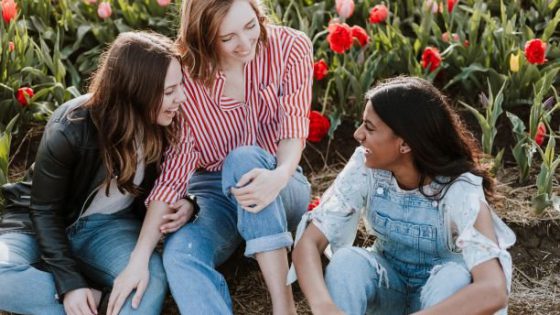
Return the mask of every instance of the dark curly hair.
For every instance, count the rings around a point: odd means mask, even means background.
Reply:
[[[439,199],[443,198],[447,189],[462,173],[469,172],[483,178],[484,193],[488,200],[493,200],[495,191],[495,183],[489,172],[480,162],[482,154],[477,142],[473,136],[464,126],[458,115],[453,111],[444,95],[428,81],[414,77],[400,76],[382,82],[371,89],[366,95],[366,101],[370,101],[375,112],[390,128],[410,146],[412,153],[414,164],[421,174],[419,182],[420,192],[426,196]],[[442,183],[443,187],[441,191],[434,195],[427,195],[422,189],[423,184],[428,177],[436,181],[437,175],[449,179]]]

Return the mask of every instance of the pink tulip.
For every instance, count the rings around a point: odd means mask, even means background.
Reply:
[[[336,10],[338,14],[341,18],[346,19],[353,15],[355,5],[353,0],[336,0]]]
[[[438,12],[438,5],[436,1],[432,0],[428,0],[425,2],[425,6],[430,9],[433,14],[434,12],[434,14]]]
[[[102,2],[101,4],[100,2],[97,12],[99,17],[104,20],[109,18],[112,14],[112,11],[110,3],[106,2]]]
[[[158,5],[162,7],[166,7],[167,6],[171,3],[171,0],[157,0]]]
[[[2,9],[2,16],[4,20],[5,23],[9,25],[10,21],[15,19],[18,13],[17,4],[13,1],[15,0],[2,0],[0,4],[0,5]]]

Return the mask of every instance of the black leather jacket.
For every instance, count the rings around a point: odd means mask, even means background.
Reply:
[[[9,232],[35,233],[41,250],[41,257],[48,270],[53,274],[57,291],[60,298],[67,292],[78,288],[91,287],[80,271],[78,263],[74,258],[69,247],[65,229],[74,223],[88,206],[102,182],[106,174],[98,147],[97,130],[89,115],[89,111],[80,106],[88,100],[89,95],[84,95],[61,105],[53,114],[46,126],[37,154],[31,182],[28,178],[20,183],[3,185],[2,189],[6,205],[4,213],[0,219],[0,233]],[[157,175],[155,165],[147,165],[144,178],[140,187],[144,193],[135,200],[134,209],[142,219],[145,213],[144,200],[153,185]],[[67,114],[70,110],[75,108],[70,119]]]

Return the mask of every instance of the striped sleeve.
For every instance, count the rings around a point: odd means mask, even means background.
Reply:
[[[187,189],[187,184],[190,177],[194,171],[199,160],[200,154],[194,150],[194,142],[188,124],[183,120],[181,120],[180,140],[176,146],[171,146],[165,151],[161,172],[150,194],[146,200],[146,207],[152,200],[159,200],[171,204],[186,195]]]
[[[303,139],[307,138],[309,126],[309,113],[312,96],[313,70],[313,56],[312,45],[309,39],[301,33],[295,40],[292,46],[288,57],[287,68],[282,79],[282,94],[280,102],[281,103],[282,115],[280,119],[280,127],[278,140],[286,139],[299,138]]]

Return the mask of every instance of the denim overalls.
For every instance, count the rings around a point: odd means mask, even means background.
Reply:
[[[450,249],[451,238],[449,225],[446,221],[445,206],[440,206],[438,201],[432,200],[422,195],[418,190],[404,191],[398,187],[390,172],[377,170],[374,172],[375,184],[368,198],[365,210],[366,227],[370,233],[376,236],[375,244],[370,248],[348,247],[337,250],[326,270],[325,280],[330,293],[336,305],[349,315],[364,314],[367,310],[367,314],[408,314],[438,303],[450,296],[471,282],[470,272],[466,269],[462,255]],[[437,191],[441,188],[434,180],[428,189]]]

